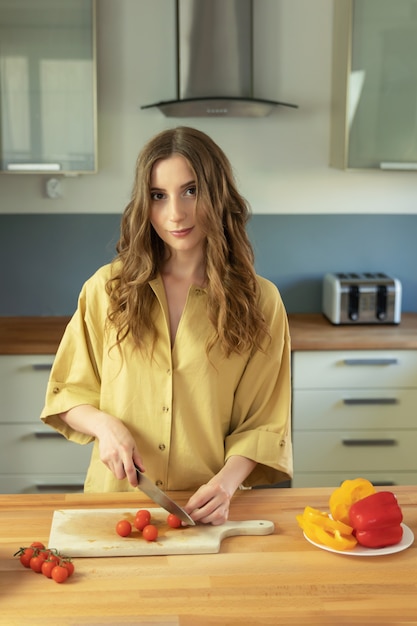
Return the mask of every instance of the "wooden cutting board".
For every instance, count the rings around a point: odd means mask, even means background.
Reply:
[[[125,538],[117,535],[115,528],[118,521],[126,519],[133,523],[137,509],[64,509],[54,511],[48,547],[54,548],[71,557],[90,557],[150,555],[196,554],[218,553],[220,549],[221,541],[226,537],[241,535],[268,535],[274,532],[274,522],[263,520],[229,521],[220,526],[200,525],[171,529],[167,523],[168,512],[163,509],[148,507],[151,517],[151,522],[157,526],[159,535],[155,542],[146,542],[141,533],[133,527],[132,534]]]

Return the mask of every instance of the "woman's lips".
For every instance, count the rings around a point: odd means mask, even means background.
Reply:
[[[183,229],[170,231],[170,234],[175,237],[180,238],[186,237],[193,229],[193,227],[191,227],[189,228]]]

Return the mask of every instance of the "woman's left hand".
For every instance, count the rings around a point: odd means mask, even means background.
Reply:
[[[184,508],[190,515],[195,522],[217,525],[221,525],[228,519],[230,502],[232,494],[230,494],[220,482],[210,482],[202,486],[193,494]]]
[[[247,477],[256,466],[256,462],[243,456],[236,455],[228,458],[224,466],[208,483],[201,486],[191,497],[184,508],[189,514],[195,522],[205,523],[215,525],[220,525],[227,521],[229,513],[230,502],[233,495],[239,486]]]

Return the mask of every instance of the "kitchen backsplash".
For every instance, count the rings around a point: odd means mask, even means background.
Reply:
[[[289,313],[321,312],[322,276],[327,272],[340,271],[381,271],[400,279],[403,290],[402,311],[417,312],[417,215],[298,215],[253,215],[249,225],[249,232],[255,250],[257,272],[277,284]],[[0,258],[2,270],[0,276],[0,316],[52,316],[71,315],[76,306],[78,294],[82,284],[98,267],[112,259],[119,232],[120,214],[77,214],[71,215],[7,214],[0,216]]]

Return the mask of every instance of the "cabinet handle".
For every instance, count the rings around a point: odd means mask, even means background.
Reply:
[[[38,492],[54,492],[61,491],[59,492],[84,491],[84,486],[82,483],[78,484],[77,483],[63,484],[45,483],[47,484],[38,484],[34,486]]]
[[[35,172],[39,170],[46,172],[59,172],[61,169],[61,165],[58,163],[29,163],[10,163],[6,166],[8,171],[24,172]]]
[[[380,169],[387,170],[417,170],[417,163],[413,162],[388,162],[384,161],[386,162],[380,162]]]
[[[62,439],[63,435],[60,433],[56,431],[51,430],[50,432],[48,431],[36,431],[34,432],[34,436],[38,439],[48,439],[57,438]]]
[[[52,367],[52,363],[35,363],[31,365],[31,368],[36,371],[50,371]]]
[[[351,438],[353,439],[342,439],[342,444],[345,446],[393,446],[397,445],[397,440],[388,438],[362,439],[357,439]]]
[[[398,358],[348,358],[343,361],[345,365],[352,366],[375,365],[391,365],[398,364]]]
[[[348,398],[342,400],[345,405],[393,405],[398,404],[397,398],[381,397],[380,398],[376,397],[377,398]]]

